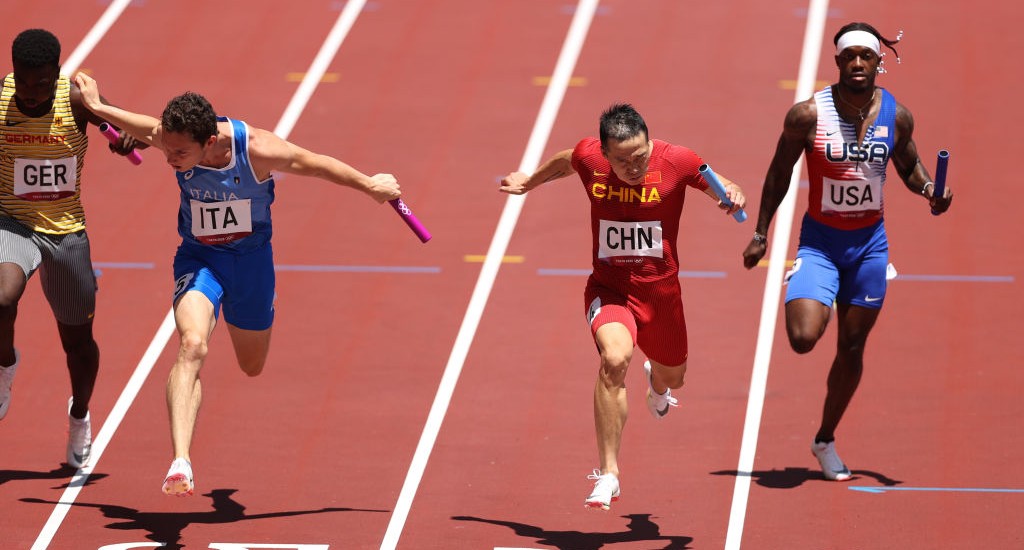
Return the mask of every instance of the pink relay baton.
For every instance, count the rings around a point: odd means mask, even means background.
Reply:
[[[399,198],[388,201],[403,220],[424,244],[432,238],[431,234],[416,217],[406,203]]]
[[[120,137],[118,132],[111,126],[107,123],[103,123],[98,127],[101,132],[112,144],[116,144]],[[142,161],[142,157],[138,150],[133,150],[127,155],[127,159],[133,164],[138,166]]]

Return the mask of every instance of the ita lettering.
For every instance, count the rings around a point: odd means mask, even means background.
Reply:
[[[200,220],[200,228],[215,231],[226,229],[230,226],[238,227],[239,225],[237,218],[233,210],[229,205],[224,207],[199,207]]]

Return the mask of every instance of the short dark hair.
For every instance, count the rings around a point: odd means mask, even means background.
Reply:
[[[163,129],[168,132],[187,134],[196,142],[203,144],[212,136],[217,133],[217,116],[211,104],[200,94],[193,92],[187,92],[171,99],[162,113],[161,122]]]
[[[899,55],[894,47],[900,40],[902,33],[895,39],[890,39],[882,36],[879,31],[869,24],[864,22],[853,22],[845,25],[837,31],[834,37],[834,45],[838,46],[838,41],[842,35],[848,32],[858,30],[865,31],[875,36],[883,44],[893,51],[898,61]]]
[[[631,104],[618,103],[613,105],[603,112],[600,119],[600,139],[602,147],[606,147],[610,138],[619,141],[628,140],[642,133],[645,138],[649,137],[648,129],[644,120]]]
[[[49,66],[59,67],[61,48],[59,41],[51,32],[43,29],[28,29],[17,35],[12,44],[12,58],[13,64],[28,68],[35,68]]]

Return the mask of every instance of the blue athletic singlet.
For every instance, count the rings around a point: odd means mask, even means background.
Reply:
[[[272,176],[262,181],[257,179],[248,156],[248,131],[245,122],[218,116],[218,121],[231,123],[233,130],[231,162],[225,168],[212,168],[199,165],[185,172],[175,172],[182,193],[178,219],[178,230],[185,243],[209,246],[216,249],[243,252],[258,249],[270,241],[272,234],[270,207],[274,200],[274,181]]]
[[[237,327],[248,330],[266,330],[272,325],[274,317],[275,276],[271,243],[272,229],[270,207],[274,199],[274,177],[259,181],[253,171],[248,152],[248,130],[245,122],[219,117],[218,122],[230,122],[233,136],[231,160],[225,168],[197,166],[185,172],[175,172],[181,191],[178,231],[183,240],[174,258],[175,301],[192,289],[201,292],[212,302],[215,317],[223,305],[225,321]]]

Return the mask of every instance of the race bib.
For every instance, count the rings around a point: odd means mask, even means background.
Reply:
[[[600,220],[598,239],[599,239],[598,258],[606,258],[628,256],[663,258],[663,246],[661,221],[624,222]]]
[[[14,163],[14,194],[20,198],[31,201],[47,201],[74,195],[76,190],[77,178],[77,156],[72,156],[67,158],[53,159],[35,159],[15,158]]]
[[[245,237],[252,233],[251,208],[251,199],[240,199],[227,201],[211,202],[190,201],[192,224],[192,235],[203,244],[221,244],[231,242]]]
[[[877,211],[881,209],[882,193],[882,183],[880,177],[852,181],[836,180],[824,177],[823,181],[821,209],[822,213],[847,213],[871,211]]]

